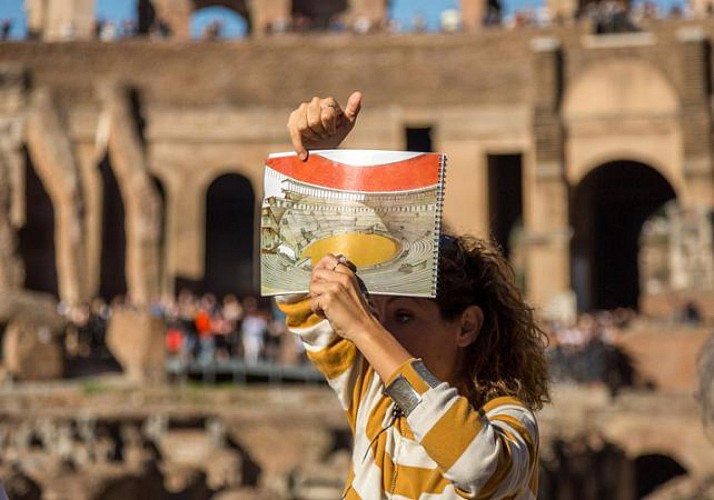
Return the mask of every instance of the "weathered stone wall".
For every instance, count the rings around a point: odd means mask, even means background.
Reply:
[[[0,474],[14,486],[42,491],[46,497],[86,499],[127,498],[131,494],[161,499],[178,494],[191,499],[338,499],[348,471],[351,448],[350,430],[333,394],[327,387],[239,388],[140,388],[100,381],[84,388],[67,386],[21,391],[1,397],[0,452],[3,458]],[[695,401],[689,395],[623,395],[612,401],[603,389],[560,386],[555,390],[554,402],[538,414],[541,437],[541,485],[544,498],[562,499],[635,498],[638,485],[635,470],[636,458],[656,452],[679,463],[693,482],[714,474],[714,457],[698,423]]]
[[[544,306],[570,288],[570,191],[585,175],[606,162],[624,159],[642,162],[661,172],[685,206],[712,206],[714,198],[710,151],[708,81],[711,69],[707,44],[714,30],[714,20],[653,23],[645,33],[592,38],[584,25],[549,30],[493,31],[447,35],[411,36],[290,35],[219,43],[183,42],[176,40],[123,40],[118,42],[14,43],[0,45],[0,59],[22,67],[30,78],[30,94],[49,89],[72,146],[74,167],[80,170],[83,225],[86,235],[77,269],[97,270],[101,199],[92,167],[108,148],[127,212],[129,294],[142,301],[154,291],[159,278],[163,293],[171,293],[175,277],[201,280],[205,263],[205,202],[208,186],[219,176],[230,172],[246,177],[259,195],[263,159],[271,152],[289,149],[284,120],[291,108],[311,96],[332,94],[343,100],[354,88],[364,91],[365,104],[358,128],[345,146],[402,150],[405,127],[431,127],[433,148],[450,153],[445,219],[454,229],[484,235],[490,234],[488,154],[522,154],[523,169],[524,243],[526,287],[534,303]],[[156,176],[166,188],[165,256],[155,259],[153,223],[137,224],[136,212],[160,216],[146,181],[128,181],[121,164],[144,165],[136,171]],[[145,127],[139,127],[128,103],[113,108],[100,90],[117,85],[137,92]],[[62,285],[63,300],[87,299],[97,293],[96,272],[69,271],[60,276],[80,275],[84,283],[71,293]],[[142,134],[116,135],[116,124]],[[132,138],[134,147],[119,146],[118,137]],[[57,235],[66,242],[71,223]],[[21,119],[27,114],[27,106],[19,106]],[[63,242],[58,259],[70,248]],[[65,206],[59,214],[77,213]],[[111,109],[124,109],[122,119]]]

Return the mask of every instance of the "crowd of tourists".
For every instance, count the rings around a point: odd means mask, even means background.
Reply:
[[[286,330],[284,317],[276,307],[251,296],[240,299],[230,294],[220,300],[213,294],[198,295],[183,289],[175,299],[171,298],[156,302],[151,307],[152,315],[163,318],[166,325],[165,346],[169,367],[175,370],[194,364],[205,365],[237,360],[250,364],[266,363],[279,364],[304,364],[306,359],[301,343]],[[615,310],[580,314],[576,320],[568,323],[549,321],[544,325],[549,337],[549,345],[546,352],[549,361],[551,378],[557,382],[606,386],[613,395],[622,388],[634,384],[634,369],[620,341],[637,314],[631,309],[620,308]],[[99,298],[83,306],[70,308],[60,304],[59,311],[67,320],[68,326],[65,343],[68,356],[75,358],[112,358],[106,343],[108,323],[113,309],[128,306],[122,297],[116,297],[110,304]],[[703,320],[695,303],[685,300],[670,319],[679,324],[698,324]]]
[[[627,355],[619,346],[624,331],[636,316],[635,312],[629,309],[621,308],[615,310],[581,314],[573,324],[565,324],[553,321],[546,326],[550,341],[547,351],[551,376],[554,381],[584,384],[604,384],[615,394],[620,388],[633,384],[633,368]]]
[[[214,294],[198,295],[183,289],[176,297],[158,301],[151,306],[151,314],[163,318],[166,325],[165,346],[168,365],[175,369],[196,363],[200,365],[217,364],[232,360],[240,360],[248,364],[268,363],[281,364],[301,364],[305,362],[305,355],[300,343],[287,332],[283,315],[275,307],[250,296],[240,299],[230,294],[219,300]],[[581,314],[573,324],[567,324],[551,321],[545,325],[550,341],[547,351],[553,381],[583,384],[604,384],[613,392],[633,383],[633,372],[628,356],[619,348],[619,341],[630,322],[636,317],[636,313],[628,309]],[[77,358],[104,358],[112,357],[106,345],[107,327],[113,309],[127,306],[122,297],[117,297],[110,304],[99,298],[86,305],[70,308],[60,305],[59,311],[68,321],[66,340],[67,355]]]
[[[163,319],[166,325],[165,346],[169,364],[185,366],[194,362],[206,364],[238,359],[250,364],[263,362],[274,363],[301,363],[305,360],[301,347],[286,331],[284,318],[277,309],[264,306],[256,297],[248,296],[240,300],[234,295],[228,294],[221,301],[213,294],[196,295],[187,290],[181,290],[176,299],[168,298],[151,304],[151,314]],[[108,323],[113,309],[128,306],[122,297],[117,297],[109,304],[100,298],[79,307],[68,307],[60,303],[59,312],[67,319],[68,325],[65,343],[68,356],[75,358],[99,358],[111,356],[106,344]]]
[[[287,334],[284,318],[277,309],[260,307],[260,303],[255,297],[249,296],[240,301],[236,296],[229,294],[219,301],[214,294],[197,295],[185,290],[179,294],[177,301],[165,302],[157,307],[156,314],[160,314],[167,323],[166,346],[169,362],[185,364],[193,362],[204,364],[226,361],[232,359],[240,359],[249,364],[264,362],[275,363],[298,362],[301,358],[295,355],[294,349],[288,353],[286,347],[294,347],[298,344]],[[285,345],[286,341],[290,342],[289,346]]]

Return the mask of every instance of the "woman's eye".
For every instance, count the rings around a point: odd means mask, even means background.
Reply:
[[[408,322],[413,319],[413,315],[411,312],[405,311],[397,311],[394,317],[396,322],[399,323],[404,323]]]

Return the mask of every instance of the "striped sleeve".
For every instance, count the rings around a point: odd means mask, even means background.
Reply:
[[[435,384],[424,378],[421,360],[410,360],[402,365],[386,384],[397,379],[406,379],[420,401],[407,415],[407,421],[416,439],[434,461],[445,478],[454,483],[457,493],[464,498],[475,499],[498,498],[514,496],[521,498],[534,498],[536,494],[538,454],[538,431],[534,415],[517,399],[504,397],[492,400],[479,410],[475,410],[466,398],[460,396],[454,388],[443,382]]]
[[[286,322],[290,331],[299,337],[305,347],[307,355],[314,365],[326,378],[329,384],[336,393],[342,407],[347,413],[349,424],[354,429],[358,406],[362,396],[367,387],[367,373],[373,373],[364,361],[362,355],[351,341],[339,337],[333,330],[329,322],[313,313],[310,307],[310,300],[306,298],[294,301],[289,301],[279,297],[276,301],[278,306],[287,316]]]

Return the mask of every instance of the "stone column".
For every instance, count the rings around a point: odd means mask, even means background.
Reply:
[[[99,294],[101,269],[101,258],[104,186],[98,166],[106,153],[106,144],[78,143],[75,147],[80,173],[81,182],[83,190],[83,207],[84,217],[83,221],[86,264],[86,274],[83,278],[85,290],[91,299]],[[98,137],[102,135],[101,130],[106,129],[104,125],[107,121],[108,115],[105,113],[100,116]]]
[[[249,3],[250,18],[253,36],[260,37],[266,34],[271,23],[278,21],[283,21],[288,22],[291,18],[291,0],[262,0]]]
[[[88,299],[82,285],[83,281],[80,277],[86,272],[85,263],[82,219],[81,214],[82,201],[79,171],[70,140],[48,89],[39,89],[33,95],[26,130],[27,145],[38,175],[48,193],[54,207],[55,215],[55,236],[58,282],[60,299],[73,306]]]
[[[6,154],[0,146],[0,291],[17,290],[22,288],[24,279],[24,270],[22,261],[17,252],[17,229],[11,222],[12,203],[12,185],[10,173],[11,169],[10,163],[6,158]]]
[[[683,28],[678,31],[681,81],[681,124],[683,140],[684,173],[689,199],[685,200],[685,205],[700,204],[710,208],[714,207],[714,179],[712,161],[712,119],[709,98],[708,79],[709,65],[705,35],[699,28]]]
[[[380,26],[384,25],[388,15],[387,8],[387,0],[350,0],[349,15],[350,19],[354,21],[356,19],[362,17],[367,17],[371,22],[372,26]]]
[[[108,151],[124,204],[126,217],[126,272],[128,292],[132,305],[146,305],[160,294],[159,271],[159,257],[161,209],[160,197],[150,177],[144,150],[140,140],[138,129],[133,117],[127,89],[117,85],[109,85],[102,89],[103,98],[110,117],[108,140]]]
[[[161,20],[170,26],[173,38],[181,40],[185,40],[190,38],[190,23],[191,17],[194,11],[194,2],[191,0],[152,0],[156,15],[157,20]]]
[[[579,0],[547,0],[546,5],[553,19],[557,21],[570,21],[576,18],[579,7]]]
[[[47,41],[70,40],[84,40],[91,39],[94,35],[94,23],[95,19],[94,0],[27,0],[26,5],[28,17],[28,29],[31,36]]]
[[[528,295],[534,303],[540,306],[547,306],[570,290],[570,281],[568,189],[564,171],[564,145],[563,126],[559,115],[560,97],[562,93],[562,60],[559,41],[553,38],[540,38],[533,40],[534,102],[533,130],[534,154],[526,158],[524,172],[525,211],[526,283]]]
[[[460,5],[463,27],[467,31],[473,31],[481,29],[483,25],[483,21],[486,13],[486,0],[460,0]]]
[[[24,162],[22,144],[23,119],[20,111],[26,106],[27,95],[26,74],[24,68],[6,65],[0,68],[0,113],[3,117],[0,121],[0,291],[16,290],[22,288],[24,280],[23,263],[18,253],[17,242],[17,230],[24,224]]]

